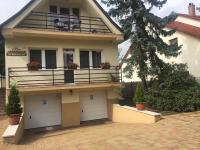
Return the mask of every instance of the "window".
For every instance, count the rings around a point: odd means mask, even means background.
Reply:
[[[56,50],[45,50],[45,57],[46,69],[56,69],[57,68],[56,59]]]
[[[41,50],[30,50],[30,62],[36,61],[37,62],[41,64],[42,67],[42,54]]]
[[[56,51],[57,50],[33,50],[33,49],[29,51],[30,58],[29,59],[30,63],[32,61],[36,61],[40,63],[41,65],[41,67],[48,69],[56,69],[57,67]]]
[[[90,66],[89,55],[89,51],[80,51],[80,68],[89,68]]]
[[[73,8],[72,10],[72,14],[77,17],[79,18],[80,17],[80,13],[79,8]]]
[[[101,60],[101,52],[99,51],[100,52],[96,51],[92,51],[92,58],[93,64],[93,68],[100,68]]]
[[[68,8],[60,8],[60,14],[63,15],[70,15],[70,9]]]
[[[171,39],[169,42],[171,46],[176,45],[174,46],[178,46],[178,38],[173,38],[175,39]]]
[[[57,14],[57,6],[53,5],[51,5],[50,8],[50,13],[55,14]]]
[[[94,68],[100,68],[101,60],[101,51],[80,51],[80,68],[88,68],[92,66]]]

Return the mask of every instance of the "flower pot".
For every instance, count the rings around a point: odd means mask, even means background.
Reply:
[[[21,115],[22,114],[12,114],[8,117],[8,121],[10,125],[15,125],[19,124],[20,119]]]
[[[108,70],[106,69],[110,69],[111,65],[110,67],[110,63],[106,62],[107,63],[103,63],[100,65],[101,69]]]
[[[64,67],[67,69],[76,70],[78,67],[78,65],[73,63],[71,64],[69,64]]]
[[[28,71],[38,71],[39,69],[39,67],[28,67]]]
[[[145,109],[145,103],[143,102],[137,102],[136,104],[136,108],[141,111]]]

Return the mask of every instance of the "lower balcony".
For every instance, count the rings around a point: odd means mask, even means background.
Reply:
[[[75,69],[67,69],[63,67],[59,67],[55,69],[46,69],[40,68],[42,69],[34,70],[30,71],[29,69],[25,67],[11,68],[8,69],[8,78],[9,86],[10,88],[11,84],[16,83],[18,88],[23,92],[32,92],[40,90],[54,91],[57,90],[67,90],[65,89],[71,90],[75,89],[94,88],[110,88],[116,86],[120,86],[122,81],[122,72],[120,67],[116,66],[112,66],[111,68],[107,69],[94,68],[80,69],[81,68]]]

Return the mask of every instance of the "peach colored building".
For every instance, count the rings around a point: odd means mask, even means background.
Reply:
[[[121,71],[118,65],[118,43],[123,41],[123,35],[120,29],[100,6],[96,0],[32,0],[20,11],[1,26],[1,31],[5,41],[6,86],[8,95],[11,84],[15,83],[20,91],[21,100],[24,110],[24,128],[27,129],[58,125],[64,127],[74,126],[78,125],[83,121],[93,120],[105,118],[110,118],[111,112],[111,104],[118,98],[118,94],[114,93],[114,88],[121,86]],[[110,67],[106,69],[100,67],[103,62],[110,62]],[[26,64],[39,64],[35,70]],[[73,63],[78,65],[78,68],[69,68]]]

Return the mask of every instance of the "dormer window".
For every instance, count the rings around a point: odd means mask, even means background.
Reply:
[[[51,5],[50,8],[50,13],[55,14],[57,14],[57,6],[53,5]]]
[[[73,7],[72,12],[73,15],[78,17],[79,18],[80,17],[80,13],[79,8],[74,8]]]

